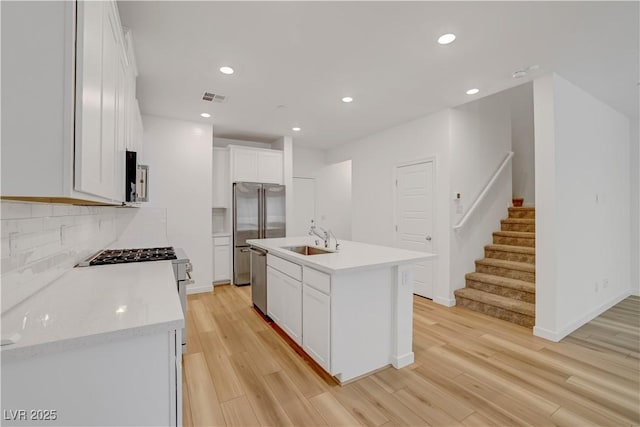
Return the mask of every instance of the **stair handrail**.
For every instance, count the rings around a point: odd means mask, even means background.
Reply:
[[[454,230],[458,230],[462,228],[480,203],[482,201],[513,156],[515,152],[509,151],[503,160],[482,190],[478,195],[474,201],[469,209],[465,212],[463,216],[453,228]]]

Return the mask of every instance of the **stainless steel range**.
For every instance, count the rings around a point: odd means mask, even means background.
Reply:
[[[78,264],[79,267],[120,264],[125,263],[171,260],[175,278],[185,320],[185,326],[182,331],[182,340],[183,354],[187,350],[186,344],[187,336],[186,331],[187,305],[187,285],[193,283],[193,279],[191,278],[192,266],[189,259],[181,248],[174,249],[173,247],[157,247],[155,248],[113,249],[104,250],[87,259]]]

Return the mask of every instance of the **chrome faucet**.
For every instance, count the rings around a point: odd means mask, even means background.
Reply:
[[[329,243],[329,232],[321,227],[320,226],[316,226],[314,220],[311,220],[311,224],[310,229],[308,234],[311,235],[315,235],[323,239],[324,241],[324,247],[328,249]],[[319,232],[318,229],[322,231],[322,233]]]
[[[329,229],[328,232],[334,238],[335,242],[335,250],[338,251],[339,249],[340,243],[339,243],[337,238],[333,232]]]

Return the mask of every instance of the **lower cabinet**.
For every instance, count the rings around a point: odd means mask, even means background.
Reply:
[[[267,282],[268,286],[267,299],[267,311],[269,316],[297,343],[302,345],[302,285],[301,281],[295,279],[276,269],[271,266],[267,266]]]
[[[323,293],[305,284],[303,286],[303,299],[302,303],[303,309],[303,349],[321,366],[330,373],[330,296]]]
[[[107,337],[70,348],[52,348],[47,352],[18,360],[2,359],[2,390],[7,392],[2,394],[2,407],[6,414],[11,410],[15,411],[13,417],[4,417],[2,425],[82,425],[86,426],[111,425],[139,425],[182,426],[182,351],[180,330],[172,330],[115,339]],[[24,416],[16,412],[24,410]]]
[[[269,254],[267,260],[267,282],[268,286],[267,299],[267,314],[327,372],[331,372],[330,356],[331,352],[330,322],[331,318],[330,275],[310,268],[301,266]]]
[[[230,237],[213,237],[213,243],[214,265],[213,278],[214,282],[228,282],[230,279]]]

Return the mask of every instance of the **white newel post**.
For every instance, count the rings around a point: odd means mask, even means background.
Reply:
[[[412,350],[413,305],[413,265],[400,265],[396,267],[396,284],[394,287],[393,300],[395,315],[395,321],[393,327],[393,335],[394,335],[391,361],[392,365],[397,369],[410,365],[414,362],[414,354]]]

